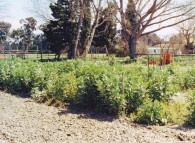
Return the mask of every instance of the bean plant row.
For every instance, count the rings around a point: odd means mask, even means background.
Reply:
[[[129,65],[125,65],[118,63],[111,64],[104,62],[103,63],[97,62],[87,62],[79,60],[59,62],[47,62],[43,63],[39,62],[16,60],[6,60],[0,62],[0,84],[2,88],[8,92],[15,93],[25,93],[37,100],[40,100],[44,102],[50,101],[51,104],[59,104],[80,106],[84,108],[89,108],[98,112],[117,115],[124,115],[133,117],[134,121],[150,124],[165,124],[172,121],[170,117],[171,111],[166,108],[171,108],[175,94],[179,92],[193,91],[195,87],[195,66],[185,68],[173,64],[167,65],[165,69],[161,69],[157,66],[148,70],[147,66],[137,63],[133,63]],[[195,124],[194,105],[194,98],[191,98],[193,103],[189,104],[186,108],[188,108],[189,114],[181,114],[187,117],[183,120],[187,120],[190,124]]]

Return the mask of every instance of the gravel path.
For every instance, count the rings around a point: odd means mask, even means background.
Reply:
[[[100,115],[100,116],[84,114],[69,110],[61,109],[36,103],[32,99],[26,98],[20,98],[6,93],[0,92],[0,143],[69,143],[67,142],[74,143],[111,143],[109,142],[124,143],[176,143],[180,142],[184,143],[195,143],[195,129],[189,129],[177,126],[147,126],[139,125],[131,123],[127,120],[123,119],[115,119],[112,117]]]

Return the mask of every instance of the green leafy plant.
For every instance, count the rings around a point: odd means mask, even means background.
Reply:
[[[32,97],[40,101],[46,102],[51,105],[75,104],[84,108],[89,108],[97,111],[111,114],[120,115],[125,113],[126,115],[133,114],[136,116],[136,121],[151,124],[175,123],[179,124],[186,120],[186,107],[187,104],[172,102],[172,97],[176,92],[188,90],[194,88],[195,76],[195,67],[185,68],[171,64],[164,69],[160,69],[159,67],[148,68],[140,62],[132,63],[129,65],[124,65],[118,62],[112,64],[99,62],[88,62],[80,60],[69,60],[62,62],[44,62],[46,63],[35,62],[28,60],[6,60],[0,62],[0,85],[9,92],[15,93],[22,92],[31,94]],[[188,120],[193,125],[194,113],[194,103],[192,102],[188,109],[190,113]]]
[[[150,98],[154,101],[156,100],[165,102],[166,100],[166,102],[170,100],[174,93],[174,87],[172,83],[172,75],[171,77],[167,71],[162,71],[157,69],[150,71],[152,72],[149,78],[148,82],[147,93],[149,97]]]
[[[195,126],[195,90],[192,90],[190,93],[189,99],[190,105],[188,108],[189,113],[187,123],[193,126]]]
[[[142,105],[138,108],[138,112],[135,118],[135,121],[140,123],[144,123],[153,125],[160,124],[162,122],[162,118],[161,113],[163,109],[163,108],[159,101],[156,101],[152,102],[152,100],[148,99],[144,101],[143,105]]]
[[[189,104],[185,102],[181,102],[176,101],[169,103],[168,104],[166,103],[161,104],[163,105],[163,111],[161,112],[162,118],[162,122],[165,124],[171,123],[172,124],[178,124],[180,125],[185,123],[187,119],[186,117],[189,113],[187,109],[189,105]]]

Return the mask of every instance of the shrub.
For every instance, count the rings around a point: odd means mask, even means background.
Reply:
[[[73,103],[75,102],[75,98],[77,91],[77,83],[76,78],[74,74],[75,73],[62,73],[59,75],[56,73],[52,75],[47,82],[47,86],[45,90],[45,94],[46,93],[48,97],[57,99],[65,103]]]
[[[180,124],[180,125],[186,122],[186,117],[189,113],[187,109],[188,105],[189,107],[188,103],[184,102],[179,102],[174,101],[174,102],[168,104],[166,103],[163,104],[163,110],[161,114],[162,114],[162,120],[163,118],[162,122],[165,124],[169,123],[174,124]]]
[[[1,77],[1,81],[3,85],[7,90],[8,91],[12,93],[21,92],[29,93],[31,91],[33,83],[34,75],[34,74],[33,70],[36,69],[34,65],[29,64],[29,62],[27,62],[23,64],[21,62],[17,62],[11,61],[12,62],[7,62],[3,63],[3,65],[0,72]]]
[[[152,100],[148,99],[144,101],[143,105],[142,105],[138,108],[138,112],[135,118],[135,121],[140,123],[144,123],[153,125],[160,124],[162,122],[162,118],[161,113],[163,109],[163,108],[160,102],[156,101],[152,102]]]
[[[157,100],[161,102],[166,102],[170,101],[170,100],[174,93],[175,92],[174,87],[172,83],[172,76],[166,71],[162,71],[158,69],[154,69],[156,70],[151,70],[151,72],[149,76],[147,91],[147,93],[149,97],[153,101]]]
[[[194,78],[195,68],[185,69],[180,70],[180,67],[168,65],[166,69],[160,70],[159,67],[152,67],[148,72],[148,68],[137,62],[130,65],[122,65],[116,62],[114,63],[86,62],[77,60],[75,61],[70,60],[65,62],[51,62],[43,63],[28,61],[17,60],[15,61],[5,61],[0,63],[0,85],[10,92],[20,92],[31,93],[34,98],[43,98],[44,100],[48,100],[49,104],[56,103],[71,103],[96,110],[100,112],[106,112],[112,114],[119,115],[123,113],[129,114],[134,112],[137,116],[136,120],[142,122],[150,124],[157,124],[162,122],[161,119],[170,122],[181,122],[183,119],[174,120],[178,117],[170,114],[176,111],[178,115],[182,115],[183,110],[178,109],[183,105],[181,104],[166,104],[171,110],[164,110],[165,105],[160,103],[170,103],[172,95],[181,87],[189,86],[190,89],[194,87]],[[193,110],[189,109],[191,111],[193,117]],[[163,114],[159,115],[162,110]],[[191,121],[190,116],[189,119]]]
[[[115,73],[115,75],[114,76],[112,72],[102,75],[101,80],[97,80],[97,85],[98,91],[100,92],[101,100],[101,104],[104,105],[100,108],[104,107],[103,108],[110,113],[115,114],[121,114],[123,109],[124,109],[125,105],[125,96],[123,92],[122,77],[121,75]]]
[[[193,66],[189,68],[181,68],[180,66],[180,69],[178,68],[174,70],[177,70],[177,72],[174,77],[174,81],[176,81],[178,85],[179,85],[181,90],[186,91],[190,89],[194,89],[195,87],[195,67]]]
[[[195,126],[195,90],[192,90],[190,94],[189,100],[190,104],[190,106],[188,108],[189,113],[188,120],[187,119],[188,124],[193,125],[191,126]]]
[[[140,67],[141,66],[134,66],[134,68],[126,70],[124,74],[125,79],[124,82],[125,91],[126,109],[126,114],[132,113],[133,112],[137,112],[138,107],[143,104],[144,99],[145,101],[146,96],[147,80],[147,76],[146,71],[145,69]]]
[[[96,80],[105,72],[106,72],[105,68],[100,64],[94,64],[89,63],[85,64],[80,64],[79,68],[76,69],[76,73],[78,84],[77,102],[79,105],[93,109],[96,109],[98,106],[100,99],[99,92],[96,85]]]

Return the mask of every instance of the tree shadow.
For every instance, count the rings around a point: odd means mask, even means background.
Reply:
[[[67,108],[61,109],[60,110],[58,113],[59,116],[67,115],[68,114],[76,114],[78,115],[78,119],[92,119],[97,120],[103,122],[113,122],[115,120],[119,119],[119,117],[115,115],[111,115],[104,113],[95,111],[94,109],[90,109],[88,108],[82,107],[75,105],[69,105]]]
[[[68,59],[64,58],[58,59],[54,58],[52,59],[41,59],[37,61],[42,62],[53,62],[66,61]]]
[[[13,96],[21,98],[27,98],[25,99],[30,98],[31,98],[31,94],[30,93],[20,92],[14,92],[7,90],[2,86],[0,84],[0,92],[6,93],[11,95],[12,96]]]
[[[187,124],[182,124],[184,125],[179,125],[170,127],[170,128],[182,131],[185,131],[183,132],[190,130],[195,130],[195,125],[194,127]]]

